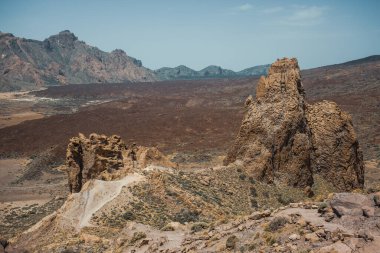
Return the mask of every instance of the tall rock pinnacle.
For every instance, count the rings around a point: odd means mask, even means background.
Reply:
[[[304,91],[301,81],[300,71],[297,60],[284,58],[272,64],[267,77],[261,77],[258,83],[256,93],[256,101],[250,96],[246,102],[247,111],[245,115],[238,135],[224,162],[226,165],[239,160],[243,163],[248,172],[254,177],[268,183],[284,183],[291,186],[302,187],[313,185],[315,175],[320,174],[339,190],[350,190],[363,187],[364,181],[364,169],[361,155],[350,117],[339,109],[337,105],[331,102],[324,102],[309,106],[304,100]]]

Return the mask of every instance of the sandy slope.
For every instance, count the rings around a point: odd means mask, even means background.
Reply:
[[[70,195],[64,205],[55,213],[38,223],[29,230],[27,231],[32,231],[42,226],[46,220],[54,219],[52,218],[56,216],[56,220],[60,227],[67,227],[74,228],[77,230],[87,226],[91,226],[90,221],[93,214],[115,198],[120,194],[122,188],[132,183],[139,182],[145,178],[139,174],[131,174],[120,180],[114,181],[91,180],[84,185],[81,192]]]

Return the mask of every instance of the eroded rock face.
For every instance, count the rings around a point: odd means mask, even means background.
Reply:
[[[123,161],[122,151],[125,150],[125,145],[119,136],[115,135],[108,137],[104,135],[91,134],[88,140],[85,136],[81,135],[78,137],[73,137],[70,141],[68,145],[66,159],[67,170],[69,181],[70,192],[79,192],[86,181],[90,179],[97,178],[103,171],[112,172],[112,170],[117,170],[124,166]]]
[[[310,163],[311,144],[310,139],[310,131],[307,125],[305,114],[304,94],[300,80],[299,68],[296,59],[278,61],[271,66],[267,77],[262,77],[259,81],[256,92],[256,102],[250,97],[246,102],[247,112],[245,116],[236,141],[226,158],[225,163],[228,164],[238,159],[242,160],[249,173],[256,178],[264,181],[270,183],[277,181],[282,181],[290,185],[302,187],[313,184],[312,173]]]
[[[79,137],[75,137],[71,138],[67,148],[66,163],[70,192],[80,192],[84,183],[91,179],[112,180],[119,179],[136,169],[142,169],[150,165],[154,165],[159,166],[175,168],[176,164],[173,163],[155,147],[148,147],[138,146],[134,144],[127,146],[122,140],[120,136],[114,135],[108,137],[104,135],[92,134],[87,138],[83,135],[79,133]]]
[[[312,133],[311,139],[313,147],[312,160],[312,168],[314,172],[320,174],[323,178],[330,179],[332,184],[339,189],[347,191],[356,188],[362,188],[364,181],[364,171],[363,158],[352,123],[351,116],[341,110],[336,103],[328,101],[323,101],[312,105],[308,105],[307,110],[307,120]]]
[[[237,138],[224,161],[225,165],[240,160],[251,175],[258,179],[268,183],[279,182],[298,187],[313,186],[313,175],[319,174],[335,186],[339,190],[350,190],[363,187],[364,179],[364,171],[362,157],[350,117],[339,109],[337,105],[331,102],[322,102],[311,106],[306,103],[297,60],[284,58],[272,64],[267,77],[261,77],[257,86],[255,102],[251,96],[246,100],[246,112]]]

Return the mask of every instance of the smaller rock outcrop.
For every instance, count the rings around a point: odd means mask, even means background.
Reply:
[[[75,137],[71,138],[67,148],[66,163],[70,192],[79,192],[85,182],[91,179],[111,180],[120,178],[135,169],[142,169],[150,165],[154,165],[174,168],[177,165],[173,163],[156,148],[151,148],[139,146],[135,144],[128,146],[123,142],[120,136],[114,135],[108,137],[104,135],[92,134],[87,139],[83,134],[79,134],[79,137]]]
[[[97,178],[103,171],[107,171],[108,173],[112,173],[112,170],[117,170],[124,166],[122,152],[126,148],[125,145],[119,136],[115,135],[108,137],[104,135],[91,134],[88,139],[83,135],[81,133],[79,137],[73,137],[70,141],[67,149],[66,162],[68,170],[69,184],[70,192],[79,192],[83,184],[90,179]]]

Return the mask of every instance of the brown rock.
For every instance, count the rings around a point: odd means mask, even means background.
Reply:
[[[352,251],[352,249],[350,247],[340,241],[333,244],[323,247],[316,251],[318,253],[351,253]]]
[[[339,217],[346,215],[355,216],[374,216],[374,205],[373,201],[371,201],[370,197],[357,193],[335,193],[330,203],[330,205],[336,215]]]
[[[90,179],[97,178],[104,171],[112,172],[112,170],[116,170],[124,166],[122,152],[125,146],[120,137],[115,135],[108,137],[104,135],[91,134],[88,139],[80,133],[79,137],[75,137],[71,139],[68,145],[66,157],[66,162],[70,192],[79,192],[81,189],[83,184]]]
[[[70,141],[68,145],[66,157],[66,171],[67,169],[70,192],[79,192],[85,182],[91,179],[113,180],[124,176],[130,171],[137,169],[142,169],[150,165],[154,165],[175,168],[177,165],[173,163],[156,148],[151,148],[133,145],[127,148],[120,136],[114,135],[108,137],[104,135],[92,134],[87,138],[80,133],[79,137],[73,137]]]
[[[273,63],[267,77],[261,77],[258,84],[256,92],[256,100],[247,104],[247,112],[245,116],[237,138],[234,145],[229,152],[224,162],[226,165],[237,160],[242,160],[248,172],[256,178],[269,183],[280,180],[289,185],[304,187],[313,183],[312,173],[310,165],[310,155],[311,151],[310,132],[306,123],[304,98],[297,59],[285,59]]]
[[[310,241],[312,243],[319,242],[320,239],[319,238],[317,234],[313,232],[314,233],[310,233],[305,235],[305,239],[306,241]]]
[[[373,194],[373,198],[374,202],[377,207],[380,207],[380,192],[377,192]]]
[[[252,213],[252,214],[248,216],[249,219],[254,220],[258,220],[263,218],[268,217],[271,215],[271,211],[270,210],[266,210],[261,212],[260,211],[256,211]]]
[[[367,241],[372,241],[374,240],[374,236],[368,231],[364,229],[360,229],[357,233],[356,236],[359,238],[361,238]]]
[[[312,154],[312,165],[313,171],[317,173],[331,183],[338,189],[344,191],[349,191],[358,188],[362,188],[364,183],[364,170],[363,159],[352,123],[351,117],[340,109],[335,102],[323,101],[312,105],[307,105],[307,120],[312,133],[311,139],[314,150]]]
[[[329,222],[333,220],[335,216],[333,212],[329,212],[324,215],[324,220],[327,222]]]
[[[314,105],[308,105],[304,100],[304,92],[297,60],[284,58],[272,64],[267,77],[261,77],[258,83],[256,91],[256,102],[250,96],[245,103],[247,111],[245,115],[238,135],[224,162],[227,165],[236,161],[241,161],[250,175],[267,183],[282,182],[292,186],[305,187],[313,185],[313,175],[318,174],[335,186],[337,190],[350,190],[363,187],[364,181],[364,170],[361,151],[352,126],[351,118],[346,113],[342,112],[335,103],[325,101]],[[312,191],[307,191],[308,195],[312,196]]]

